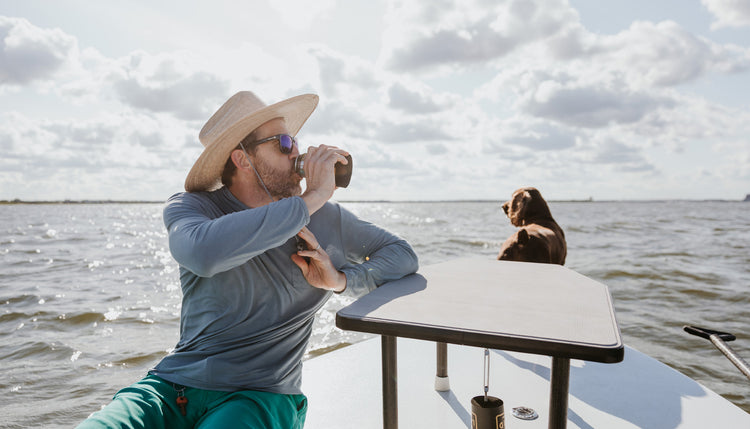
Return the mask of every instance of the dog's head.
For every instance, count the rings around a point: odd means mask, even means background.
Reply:
[[[502,208],[510,220],[513,225],[518,227],[526,225],[528,220],[542,217],[547,218],[551,218],[551,213],[547,204],[537,189],[532,187],[519,188],[514,192],[511,199],[503,204]]]

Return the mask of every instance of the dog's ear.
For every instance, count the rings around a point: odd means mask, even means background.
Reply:
[[[539,218],[551,218],[552,216],[550,212],[549,207],[539,191],[535,188],[528,188],[524,190],[524,199],[525,208],[524,219]],[[528,201],[526,198],[528,195]]]
[[[522,207],[526,205],[531,201],[532,197],[530,193],[526,190],[518,190],[513,196],[512,201],[513,199],[513,205],[518,211]]]
[[[518,243],[522,245],[524,245],[529,242],[529,237],[528,233],[526,229],[523,228],[518,231]]]

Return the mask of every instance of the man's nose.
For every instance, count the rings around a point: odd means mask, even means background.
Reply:
[[[292,150],[288,155],[289,159],[293,159],[299,156],[300,154],[297,144],[295,144],[292,146]]]

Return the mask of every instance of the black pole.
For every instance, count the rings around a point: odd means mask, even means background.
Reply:
[[[398,410],[397,387],[397,346],[396,337],[392,336],[383,335],[381,342],[382,368],[383,411],[383,425],[384,429],[398,429]]]
[[[441,377],[448,377],[447,368],[447,343],[441,342],[436,342],[437,356],[437,365],[436,376]]]
[[[436,342],[436,374],[434,387],[436,391],[441,392],[450,391],[450,385],[448,376],[447,351],[447,343],[443,342]]]
[[[565,429],[567,425],[568,401],[570,362],[570,358],[552,357],[551,377],[550,404],[549,408],[550,412],[548,426],[549,429]]]

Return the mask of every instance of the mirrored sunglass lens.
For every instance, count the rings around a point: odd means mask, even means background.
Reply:
[[[279,138],[280,149],[282,153],[287,154],[292,152],[294,141],[292,137],[288,135],[280,135]]]

